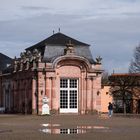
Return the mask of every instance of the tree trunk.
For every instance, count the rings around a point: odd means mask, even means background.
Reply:
[[[123,109],[125,115],[126,113],[126,108],[125,95],[125,90],[123,93]]]
[[[123,104],[124,114],[126,114],[126,104],[124,99]]]

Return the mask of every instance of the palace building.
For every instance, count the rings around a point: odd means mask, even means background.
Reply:
[[[64,113],[73,113],[82,114],[91,113],[95,111],[101,112],[101,77],[102,71],[101,58],[97,57],[94,61],[90,49],[90,45],[84,43],[58,32],[59,33],[54,34],[46,39],[28,48],[20,54],[20,58],[15,58],[13,63],[6,69],[1,73],[0,78],[0,106],[5,108],[7,112],[23,113],[28,114],[42,114],[43,99],[46,98],[49,109],[51,113],[55,113],[59,114]]]

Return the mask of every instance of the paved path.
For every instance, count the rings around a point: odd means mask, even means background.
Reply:
[[[101,116],[93,115],[58,115],[48,116],[20,115],[0,115],[0,140],[136,140],[140,139],[140,117],[138,116],[121,116],[117,115],[110,118],[109,119],[107,115],[99,115]]]

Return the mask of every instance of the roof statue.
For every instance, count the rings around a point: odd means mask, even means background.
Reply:
[[[99,55],[96,59],[96,63],[99,64],[101,64],[101,61],[102,59]]]
[[[66,48],[64,50],[64,54],[67,55],[71,55],[75,53],[74,48],[74,46],[71,42],[71,40],[68,41],[70,42],[66,44]]]

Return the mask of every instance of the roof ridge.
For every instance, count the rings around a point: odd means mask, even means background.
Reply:
[[[77,40],[78,39],[75,39],[64,34],[60,32],[59,32],[57,33],[56,33],[41,41],[34,45],[30,47],[26,48],[26,50],[31,50],[35,48],[41,48],[45,46],[46,44],[51,45],[60,45],[65,46],[69,41],[70,39],[72,43],[72,44],[82,46],[90,46],[90,45]]]

